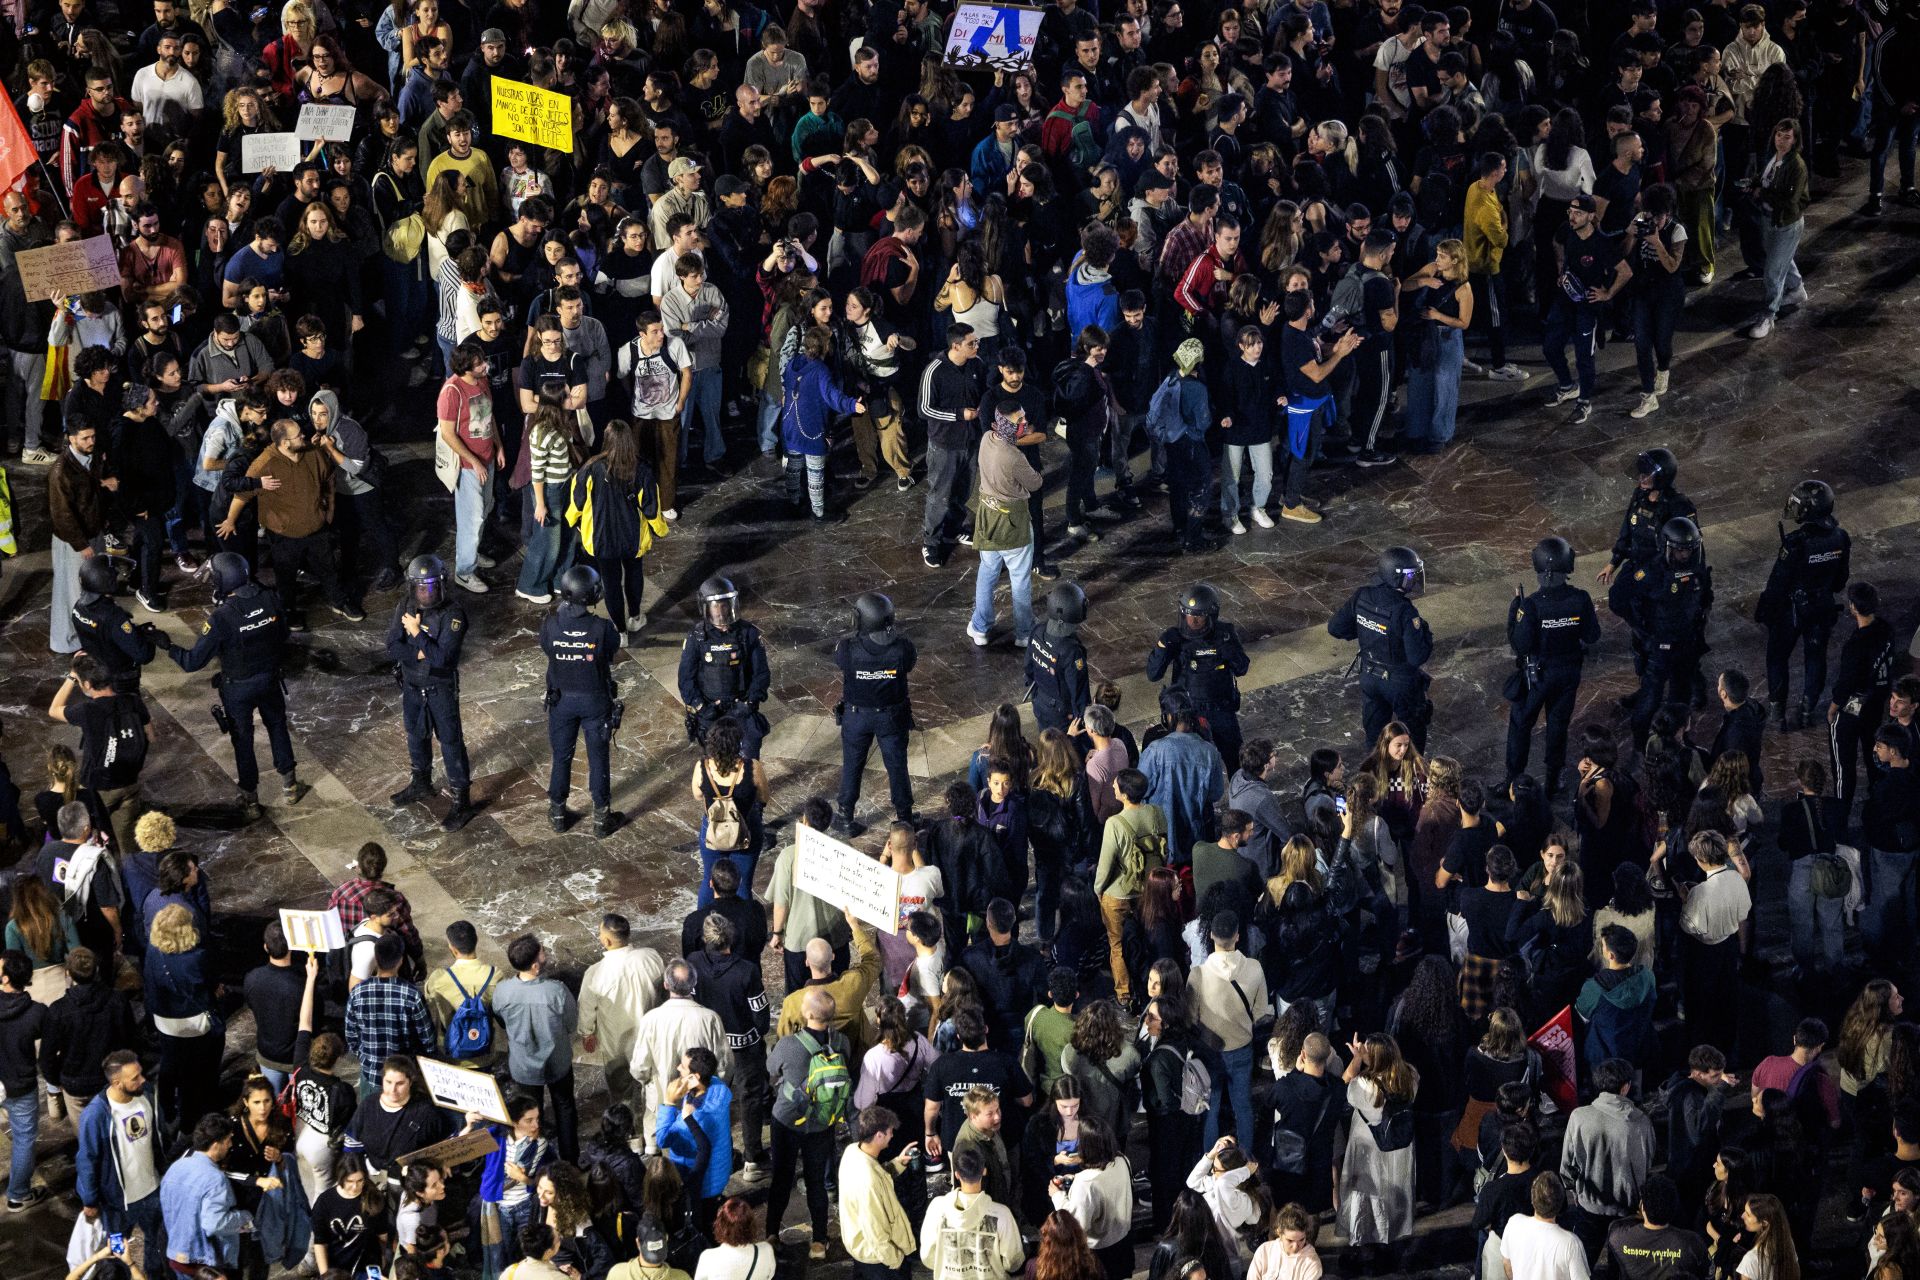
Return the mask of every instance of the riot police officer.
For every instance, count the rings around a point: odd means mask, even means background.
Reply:
[[[221,552],[209,564],[216,604],[192,650],[170,643],[167,652],[184,672],[197,672],[218,656],[222,668],[213,682],[219,697],[213,719],[232,741],[243,810],[249,822],[262,814],[257,795],[259,773],[254,746],[254,717],[257,712],[269,738],[272,762],[282,779],[284,802],[294,805],[310,788],[296,778],[296,764],[288,728],[281,666],[289,629],[286,613],[276,593],[251,580],[248,562],[236,553]]]
[[[585,735],[595,836],[604,838],[614,830],[615,819],[610,807],[609,749],[623,709],[611,676],[611,664],[620,644],[620,634],[608,619],[591,611],[603,595],[600,574],[590,566],[575,565],[561,577],[562,604],[542,625],[539,642],[548,659],[546,701],[552,758],[549,791],[549,821],[554,832],[565,832],[570,818],[565,805],[571,788],[571,771],[577,740]]]
[[[1375,578],[1357,590],[1326,625],[1329,633],[1338,639],[1358,641],[1360,685],[1363,701],[1363,732],[1368,745],[1376,743],[1388,722],[1398,720],[1406,725],[1417,748],[1424,750],[1432,708],[1426,693],[1431,681],[1422,668],[1432,653],[1432,634],[1410,599],[1424,590],[1424,563],[1410,547],[1394,546],[1380,554]]]
[[[1628,581],[1628,615],[1641,656],[1641,683],[1633,701],[1632,722],[1635,743],[1644,742],[1657,709],[1667,701],[1687,703],[1698,679],[1695,673],[1704,647],[1704,632],[1713,597],[1711,574],[1699,528],[1691,518],[1677,517],[1664,524],[1660,533],[1661,557],[1654,565],[1635,569]]]
[[[886,771],[895,819],[908,822],[914,821],[912,785],[907,760],[908,733],[912,725],[908,678],[917,661],[917,651],[910,639],[896,633],[894,608],[888,596],[871,591],[855,599],[853,623],[855,634],[840,639],[835,651],[835,663],[842,675],[842,700],[835,710],[842,731],[842,774],[835,825],[850,836],[858,836],[865,828],[854,817],[870,750],[877,740]]]
[[[681,700],[687,707],[688,738],[698,745],[717,721],[731,715],[742,727],[742,749],[747,759],[757,758],[769,724],[758,709],[768,696],[771,674],[758,628],[739,617],[738,590],[730,579],[718,575],[703,582],[698,591],[701,616],[684,643],[679,666],[678,687]]]
[[[408,593],[396,606],[386,637],[386,655],[394,662],[403,697],[403,712],[411,774],[409,785],[389,798],[396,807],[419,802],[431,795],[432,740],[437,735],[454,802],[441,825],[448,833],[463,828],[477,812],[470,803],[470,772],[460,715],[458,666],[467,629],[465,610],[447,591],[448,571],[440,557],[425,553],[412,559],[407,568]]]
[[[1630,621],[1631,576],[1635,570],[1657,566],[1661,558],[1660,532],[1668,521],[1677,518],[1697,519],[1697,511],[1691,500],[1677,490],[1678,464],[1670,449],[1656,447],[1638,454],[1628,471],[1636,476],[1636,485],[1623,516],[1609,563],[1596,573],[1595,581],[1608,587],[1608,606],[1613,613]],[[1635,673],[1644,674],[1645,654],[1637,644],[1634,653]],[[1635,695],[1621,699],[1621,706],[1631,706]]]
[[[1781,548],[1757,605],[1755,619],[1767,629],[1766,666],[1769,697],[1780,729],[1798,729],[1807,724],[1826,683],[1828,641],[1840,611],[1837,597],[1846,588],[1850,575],[1850,538],[1834,515],[1834,495],[1830,486],[1819,480],[1803,480],[1790,492],[1785,505],[1785,518],[1799,526],[1791,532],[1781,531]],[[1803,693],[1790,722],[1788,703],[1791,655],[1796,640],[1802,641],[1805,669]]]
[[[1509,782],[1527,771],[1533,727],[1543,710],[1547,714],[1544,750],[1546,793],[1550,801],[1558,791],[1564,767],[1567,738],[1587,649],[1598,642],[1601,634],[1591,595],[1569,583],[1575,567],[1575,552],[1566,538],[1551,536],[1540,541],[1533,550],[1532,563],[1539,584],[1536,592],[1526,596],[1517,585],[1508,618],[1508,639],[1519,665],[1506,690],[1511,706],[1506,753],[1506,773]]]
[[[139,693],[142,666],[154,658],[157,650],[152,638],[157,630],[152,623],[134,623],[130,614],[112,599],[117,577],[110,559],[97,555],[83,560],[79,574],[81,592],[71,611],[71,621],[82,650],[95,659],[109,674],[115,693]]]
[[[1048,595],[1046,624],[1032,635],[1027,651],[1025,676],[1030,687],[1035,720],[1040,729],[1055,728],[1062,730],[1089,705],[1091,698],[1085,646],[1078,638],[1078,628],[1087,618],[1087,599],[1081,587],[1070,582],[1056,585]]]
[[[1184,693],[1209,732],[1230,776],[1236,768],[1242,737],[1237,717],[1240,700],[1237,678],[1247,673],[1250,663],[1233,625],[1219,620],[1220,605],[1217,593],[1208,583],[1194,583],[1180,603],[1181,623],[1164,631],[1147,657],[1146,677],[1155,683],[1171,670],[1170,688]]]

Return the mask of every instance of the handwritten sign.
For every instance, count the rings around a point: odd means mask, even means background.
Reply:
[[[289,172],[299,164],[303,154],[299,139],[294,132],[279,132],[247,135],[241,139],[241,168],[244,173],[259,173],[270,165],[280,172]]]
[[[1043,14],[1040,8],[984,3],[962,3],[957,6],[943,54],[943,63],[951,66],[1009,71],[1030,65]]]
[[[505,137],[517,139],[551,149],[570,152],[574,145],[571,99],[566,95],[538,88],[524,83],[495,76],[492,80],[493,97],[492,104],[494,131]]]
[[[337,909],[315,910],[292,910],[282,908],[279,913],[282,926],[291,950],[315,953],[340,949],[346,946],[343,925]]]
[[[422,1057],[416,1059],[434,1102],[460,1114],[476,1113],[489,1120],[504,1124],[510,1123],[499,1087],[493,1076],[483,1071],[468,1069]]]
[[[44,300],[54,289],[64,295],[73,296],[120,287],[121,279],[116,252],[109,236],[103,234],[93,238],[56,244],[18,253],[16,259],[25,295],[30,302]]]
[[[901,877],[890,866],[829,835],[802,825],[796,825],[795,886],[834,906],[843,907],[858,918],[887,933],[897,934]]]
[[[429,1163],[445,1168],[452,1168],[490,1154],[498,1148],[498,1143],[488,1129],[484,1127],[429,1146],[401,1157],[397,1163],[402,1169],[417,1163]]]
[[[309,103],[301,107],[295,131],[300,140],[350,141],[356,122],[356,111],[352,106]]]

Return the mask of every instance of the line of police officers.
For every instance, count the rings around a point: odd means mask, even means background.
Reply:
[[[1625,700],[1638,743],[1663,702],[1704,698],[1700,669],[1714,587],[1693,504],[1677,487],[1679,465],[1670,450],[1655,447],[1634,460],[1636,483],[1600,583],[1609,586],[1608,605],[1630,625],[1639,688]],[[210,564],[216,604],[193,648],[165,646],[185,672],[220,661],[214,717],[233,744],[242,803],[250,819],[259,816],[252,720],[261,717],[289,804],[303,796],[287,727],[282,670],[288,627],[278,595],[254,581],[243,558],[222,552]],[[1510,705],[1505,765],[1508,780],[1527,771],[1534,727],[1545,716],[1544,766],[1549,798],[1560,789],[1569,730],[1587,654],[1600,638],[1594,600],[1572,582],[1576,552],[1566,539],[1551,535],[1532,550],[1537,590],[1515,589],[1506,624],[1516,669],[1502,691]],[[560,605],[542,624],[538,641],[547,658],[545,702],[550,746],[549,819],[555,833],[569,829],[572,759],[584,736],[595,836],[615,830],[608,760],[624,707],[611,671],[622,637],[595,609],[603,592],[598,572],[581,564],[562,575]],[[441,827],[458,831],[476,814],[459,704],[459,666],[469,622],[439,557],[423,554],[407,568],[408,591],[390,619],[384,648],[401,688],[411,774],[408,785],[389,799],[400,807],[432,796],[432,742],[438,738],[452,803]],[[1826,647],[1850,573],[1850,538],[1837,522],[1831,487],[1807,479],[1787,499],[1780,549],[1755,614],[1765,628],[1769,698],[1782,729],[1809,723],[1826,677]],[[896,628],[893,603],[881,593],[865,593],[853,605],[852,632],[835,646],[843,696],[833,711],[842,733],[842,775],[834,825],[851,836],[864,830],[855,815],[867,762],[878,745],[896,819],[915,820],[907,738],[914,725],[909,683],[918,651]],[[1364,739],[1373,745],[1389,721],[1401,721],[1423,751],[1430,721],[1432,633],[1413,601],[1425,588],[1425,565],[1413,549],[1396,545],[1380,554],[1376,573],[1327,622],[1330,635],[1356,641]],[[747,756],[757,757],[770,726],[760,709],[769,694],[770,669],[759,629],[740,617],[738,589],[728,578],[714,576],[698,589],[700,617],[683,643],[677,682],[690,740],[699,743],[722,717],[739,722]],[[1186,696],[1232,771],[1241,743],[1238,682],[1250,660],[1213,587],[1197,582],[1146,657],[1146,676]],[[1089,613],[1081,587],[1062,582],[1048,596],[1045,623],[1026,648],[1025,678],[1039,727],[1066,730],[1092,700],[1087,651],[1078,634]],[[73,620],[84,650],[109,669],[117,691],[138,692],[141,667],[155,656],[157,630],[114,604],[115,569],[98,556],[84,564]],[[1797,643],[1806,667],[1801,699],[1790,709],[1788,667]]]

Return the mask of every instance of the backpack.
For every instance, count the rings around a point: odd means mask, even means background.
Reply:
[[[1381,1121],[1367,1125],[1377,1148],[1381,1153],[1390,1153],[1411,1147],[1415,1140],[1415,1127],[1413,1111],[1409,1104],[1391,1105],[1384,1110]]]
[[[1362,266],[1349,271],[1335,284],[1330,296],[1326,315],[1319,322],[1326,331],[1357,325],[1364,320],[1364,293],[1368,270]]]
[[[1165,865],[1166,838],[1163,833],[1140,833],[1124,845],[1119,858],[1122,871],[1131,879],[1142,880],[1154,865]]]
[[[1076,175],[1083,175],[1101,160],[1102,150],[1096,137],[1090,120],[1059,108],[1055,108],[1047,114],[1046,120],[1061,120],[1069,122],[1070,137],[1065,160]]]
[[[112,698],[110,743],[104,763],[111,766],[127,760],[137,778],[148,752],[148,742],[141,717],[133,708],[139,705],[137,696],[121,695]]]
[[[1180,1082],[1179,1109],[1182,1114],[1193,1116],[1205,1115],[1210,1109],[1213,1083],[1210,1071],[1203,1060],[1190,1049],[1182,1050],[1169,1045],[1159,1047],[1181,1056],[1182,1063]]]
[[[424,246],[426,235],[423,216],[419,211],[396,219],[384,228],[382,239],[383,252],[388,259],[396,263],[405,264],[415,262]],[[401,197],[398,187],[391,175],[383,171],[375,175],[374,182],[386,177],[397,201]]]
[[[738,784],[723,791],[718,783],[712,783],[715,793],[706,810],[706,828],[704,843],[707,850],[718,853],[731,853],[746,849],[750,843],[747,823],[734,794]]]
[[[1180,377],[1176,374],[1169,374],[1154,391],[1150,400],[1144,424],[1147,434],[1152,441],[1163,445],[1172,442],[1184,432],[1185,424],[1180,409]]]
[[[492,1022],[485,1000],[485,992],[494,980],[495,970],[491,967],[476,993],[471,994],[462,986],[450,965],[445,971],[462,998],[449,1020],[445,1037],[445,1052],[451,1061],[464,1061],[484,1056],[491,1048]]]
[[[824,1044],[805,1031],[797,1033],[810,1054],[803,1086],[783,1085],[790,1099],[803,1104],[799,1127],[805,1132],[821,1132],[829,1130],[845,1116],[853,1089],[845,1055],[831,1050],[830,1040]]]

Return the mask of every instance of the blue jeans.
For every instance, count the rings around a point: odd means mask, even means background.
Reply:
[[[1873,149],[1870,164],[1870,194],[1879,195],[1884,191],[1886,163],[1897,136],[1900,150],[1899,156],[1902,189],[1915,185],[1916,134],[1920,129],[1920,115],[1903,115],[1896,109],[1882,110],[1884,104],[1874,103],[1875,117],[1872,126]]]
[[[1544,328],[1543,347],[1546,360],[1556,376],[1558,386],[1563,388],[1574,384],[1573,370],[1569,369],[1566,358],[1566,348],[1570,343],[1574,350],[1580,401],[1590,401],[1594,395],[1596,377],[1595,368],[1596,333],[1602,314],[1602,306],[1586,303],[1576,303],[1557,291],[1549,309]]]
[[[423,335],[434,300],[434,291],[431,282],[419,278],[419,265],[415,263],[396,263],[382,254],[381,261],[386,288],[387,320],[394,352],[401,351]]]
[[[1816,897],[1811,886],[1813,860],[1810,856],[1796,858],[1791,863],[1788,901],[1791,947],[1795,963],[1805,973],[1836,973],[1844,963],[1843,898]]]
[[[260,1074],[265,1077],[272,1087],[276,1100],[284,1088],[289,1078],[289,1074],[270,1067],[256,1058],[256,1066]]]
[[[1761,233],[1765,252],[1764,260],[1769,314],[1777,314],[1788,294],[1804,291],[1804,284],[1794,258],[1804,230],[1804,218],[1786,226],[1763,225]]]
[[[491,468],[483,475],[463,465],[459,471],[454,496],[456,521],[455,542],[455,576],[466,576],[475,573],[480,541],[491,502],[493,475]]]
[[[1251,508],[1265,509],[1271,496],[1274,445],[1270,440],[1259,444],[1246,446],[1228,444],[1223,447],[1223,468],[1220,503],[1222,517],[1230,521],[1238,515],[1240,508],[1239,487],[1244,461],[1251,460],[1253,473]]]
[[[575,546],[572,529],[565,523],[564,516],[567,501],[568,481],[558,481],[543,484],[545,501],[553,523],[547,526],[536,524],[534,517],[534,505],[530,500],[522,504],[522,525],[525,556],[517,585],[519,590],[533,595],[550,594],[559,578],[573,563]]]
[[[759,402],[757,426],[757,435],[760,451],[765,455],[773,454],[780,445],[779,425],[782,403],[769,395],[763,395]]]
[[[9,1202],[20,1202],[30,1194],[35,1163],[35,1148],[40,1121],[40,1086],[36,1078],[35,1086],[22,1096],[9,1096],[4,1103],[10,1121],[12,1149],[7,1194]]]
[[[106,1204],[100,1205],[101,1219],[108,1233],[129,1234],[136,1226],[142,1230],[144,1242],[143,1266],[148,1277],[166,1277],[169,1273],[166,1263],[164,1221],[159,1192],[158,1190],[120,1210]]]
[[[1003,565],[1009,577],[1016,640],[1025,642],[1033,628],[1031,585],[1034,550],[1031,538],[1024,547],[1007,551],[980,550],[971,625],[976,632],[987,633],[994,622],[994,593]]]
[[[1253,1114],[1251,1096],[1251,1075],[1255,1045],[1250,1044],[1240,1049],[1221,1053],[1225,1069],[1225,1080],[1214,1080],[1211,1101],[1204,1126],[1202,1149],[1210,1149],[1221,1133],[1221,1112],[1223,1099],[1230,1099],[1234,1116],[1234,1137],[1243,1150],[1253,1150]]]
[[[1859,923],[1869,953],[1877,960],[1892,956],[1903,956],[1911,952],[1916,921],[1914,868],[1918,853],[1870,849],[1866,853],[1868,892]]]
[[[739,873],[739,883],[743,886],[751,887],[764,837],[758,819],[750,820],[750,843],[746,849],[728,852],[711,850],[705,845],[706,823],[703,816],[700,827],[699,843],[702,871],[696,907],[702,911],[713,903],[713,896],[710,880],[713,865],[722,858],[731,859]]]
[[[1450,442],[1454,436],[1464,353],[1464,331],[1435,324],[1433,337],[1435,349],[1431,362],[1423,362],[1410,369],[1408,376],[1408,397],[1405,433],[1408,439],[1443,444]]]
[[[724,458],[725,445],[721,432],[721,401],[723,374],[719,367],[693,371],[688,397],[682,413],[682,432],[679,444],[679,461],[685,463],[696,416],[705,418],[705,433],[703,441],[703,459],[709,466],[717,465]]]

